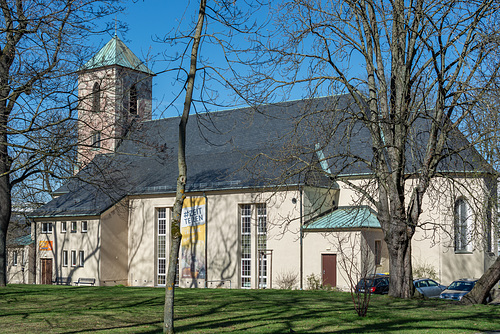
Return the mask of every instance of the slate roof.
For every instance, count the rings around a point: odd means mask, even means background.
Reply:
[[[300,100],[260,106],[256,109],[246,108],[191,115],[188,123],[186,148],[188,172],[186,192],[234,189],[252,189],[270,186],[286,186],[304,184],[328,187],[337,187],[335,183],[319,171],[328,169],[339,176],[367,175],[372,171],[362,160],[372,161],[372,149],[369,131],[353,116],[359,111],[347,94],[306,100]],[[137,123],[114,154],[100,154],[75,177],[57,192],[61,195],[33,213],[34,217],[97,216],[128,195],[175,194],[177,175],[177,146],[179,117]],[[493,172],[475,150],[469,149],[460,153],[459,157],[448,159],[440,165],[440,171]],[[427,132],[424,120],[415,126],[415,138],[424,141]],[[457,148],[466,140],[458,131],[448,144],[450,151]],[[411,173],[413,166],[418,166],[420,157],[417,147],[416,152],[408,152]],[[317,171],[307,169],[308,162],[317,167]],[[326,163],[318,162],[324,157]]]
[[[138,57],[115,35],[107,44],[84,65],[80,70],[87,70],[116,65],[153,75],[155,75],[144,63],[140,61]]]
[[[370,228],[381,228],[380,224],[377,218],[377,213],[367,206],[343,206],[336,209],[311,221],[311,222],[305,224],[303,228],[305,232],[317,232],[335,229],[347,229]]]

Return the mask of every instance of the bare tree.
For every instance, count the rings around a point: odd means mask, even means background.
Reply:
[[[241,11],[233,2],[224,0],[215,0],[207,4],[207,0],[200,0],[198,13],[194,29],[184,35],[164,38],[164,42],[174,43],[187,40],[185,52],[177,57],[171,57],[170,61],[174,63],[180,62],[181,65],[173,69],[186,75],[179,75],[185,94],[182,112],[180,116],[178,144],[178,169],[179,173],[177,181],[176,197],[173,208],[170,234],[171,238],[166,286],[163,333],[174,333],[174,296],[176,272],[178,265],[179,250],[181,243],[181,215],[184,201],[186,197],[186,183],[188,175],[188,167],[186,163],[186,128],[192,107],[201,106],[205,109],[209,104],[218,106],[225,105],[221,100],[217,101],[218,95],[215,89],[207,84],[210,79],[212,84],[218,83],[223,87],[232,87],[230,78],[225,74],[234,72],[232,61],[227,58],[226,50],[231,48],[232,38],[235,33],[248,33],[257,29],[255,25],[244,26],[251,13],[255,11],[256,5],[244,3],[250,8],[248,12]],[[200,52],[200,48],[203,42],[221,47],[221,58],[226,67],[221,67],[213,62],[207,57],[203,58]],[[209,24],[214,26],[217,22],[223,31],[209,33]],[[201,72],[202,82],[198,88],[199,93],[194,96],[196,88],[195,79]],[[182,66],[182,62],[189,59],[189,67],[186,71]],[[238,63],[237,59],[234,63]]]
[[[81,43],[91,33],[96,30],[96,20],[119,9],[115,0],[94,1],[54,0],[48,1],[14,0],[16,1],[0,1],[0,7],[2,12],[0,26],[0,286],[6,286],[6,234],[11,214],[12,190],[18,185],[28,180],[35,181],[32,176],[42,173],[49,175],[54,174],[53,159],[59,157],[68,152],[65,126],[60,125],[74,118],[77,100],[74,96],[76,79],[74,74],[82,57],[86,55]]]
[[[175,199],[170,230],[171,240],[168,269],[166,280],[166,288],[164,314],[164,322],[163,333],[174,333],[174,315],[173,311],[174,301],[174,286],[180,245],[182,236],[180,227],[182,208],[185,197],[185,189],[187,173],[186,156],[185,150],[186,144],[186,128],[189,117],[192,101],[195,80],[197,69],[198,50],[200,45],[206,10],[206,0],[201,0],[199,10],[198,19],[193,37],[193,42],[191,50],[191,56],[189,70],[186,82],[186,90],[183,113],[181,117],[179,126],[178,159],[178,169],[179,173],[177,181],[176,199]]]
[[[345,178],[346,183],[376,208],[389,250],[390,272],[390,296],[410,298],[413,292],[411,254],[411,242],[419,222],[423,200],[434,178],[442,176],[440,167],[471,144],[464,140],[451,149],[449,141],[467,115],[471,113],[498,72],[499,63],[490,69],[489,80],[478,82],[477,74],[485,60],[498,49],[496,42],[488,36],[496,29],[495,16],[500,4],[494,1],[395,1],[391,2],[371,0],[351,1],[294,0],[282,2],[275,16],[278,29],[265,42],[257,39],[257,54],[252,77],[241,78],[246,87],[258,87],[267,99],[284,90],[306,85],[310,96],[346,92],[350,94],[357,108],[344,113],[348,118],[337,122],[362,124],[365,130],[369,132],[371,157],[363,156],[352,150],[336,158],[337,162],[364,164],[376,184],[376,192],[370,192]],[[416,127],[421,127],[420,137],[415,137]],[[331,162],[335,157],[325,157],[324,161]]]

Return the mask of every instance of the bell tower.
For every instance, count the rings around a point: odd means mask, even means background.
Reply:
[[[79,108],[78,113],[78,163],[81,169],[86,165],[98,154],[115,152],[121,141],[136,123],[152,119],[152,77],[156,75],[142,63],[123,42],[116,35],[79,70],[78,85]]]

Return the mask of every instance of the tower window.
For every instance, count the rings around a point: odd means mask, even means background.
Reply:
[[[129,94],[129,113],[135,115],[137,114],[137,91],[136,86],[135,84],[131,86]]]
[[[96,149],[100,148],[101,134],[101,132],[99,131],[97,131],[92,134],[91,143],[91,147]]]
[[[100,108],[100,84],[97,82],[95,82],[93,86],[92,93],[92,111],[95,112],[99,112]]]

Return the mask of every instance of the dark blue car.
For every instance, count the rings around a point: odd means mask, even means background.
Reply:
[[[356,291],[360,293],[386,294],[388,293],[389,289],[389,276],[385,275],[375,275],[373,276],[367,277],[360,280],[356,286]]]

